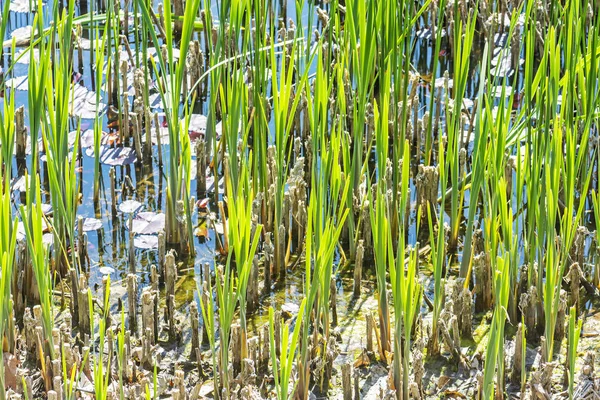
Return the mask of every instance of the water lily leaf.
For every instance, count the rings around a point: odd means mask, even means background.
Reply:
[[[204,135],[206,131],[207,125],[207,117],[203,115],[199,114],[191,114],[188,128],[191,138],[193,134],[198,135]]]
[[[42,237],[42,241],[43,243],[48,245],[49,246],[53,244],[54,236],[52,233],[44,233]]]
[[[94,218],[85,218],[83,222],[83,232],[94,231],[102,228],[103,225],[101,220]]]
[[[9,79],[5,82],[6,86],[7,87],[13,89],[13,90],[24,91],[28,90],[28,77],[26,76],[18,76],[20,77],[16,77]]]
[[[501,86],[496,86],[491,89],[491,92],[495,98],[501,98],[502,94],[502,89],[504,88],[500,85]],[[507,99],[512,93],[512,87],[510,86],[505,86],[504,90],[505,90],[504,94]]]
[[[24,174],[23,176],[13,178],[11,182],[11,189],[13,192],[16,191],[22,192],[26,191],[26,182]]]
[[[79,117],[83,119],[93,119],[96,117],[97,113],[103,111],[106,105],[103,103],[96,104],[96,93],[83,86],[78,84],[73,86],[70,108],[70,115]]]
[[[10,11],[17,13],[29,13],[37,11],[38,0],[10,0]],[[44,6],[46,2],[42,2],[42,6]]]
[[[158,236],[156,235],[141,235],[134,237],[134,247],[141,249],[154,249],[158,248]]]
[[[114,269],[110,267],[105,266],[103,267],[98,268],[98,271],[103,275],[110,275],[116,271]]]
[[[123,213],[134,213],[142,209],[144,206],[143,204],[135,200],[127,200],[118,205],[118,209]]]
[[[214,224],[214,228],[217,233],[222,235],[223,233],[224,235],[224,227],[222,223],[218,221],[215,221]]]
[[[505,51],[498,54],[491,62],[493,66],[490,70],[490,74],[497,77],[509,77],[514,73],[514,69],[512,67],[512,57],[509,52],[505,50]]]
[[[132,231],[136,234],[142,234],[149,235],[156,234],[164,230],[165,226],[165,213],[145,212],[140,212],[135,217],[132,222]]]
[[[11,38],[15,39],[17,43],[17,46],[23,45],[21,44],[30,41],[30,39],[32,31],[32,27],[31,25],[27,25],[15,29],[10,33]],[[36,31],[37,33],[37,27],[36,29],[35,27]]]
[[[434,86],[436,88],[445,88],[445,82],[446,78],[442,77],[435,79]],[[448,88],[453,88],[453,79],[449,78],[448,81]]]
[[[121,166],[133,163],[137,160],[135,152],[133,148],[129,147],[116,147],[112,148],[105,145],[100,146],[100,163],[113,166]],[[86,154],[90,157],[94,157],[94,151],[93,147],[89,147],[91,148],[86,149]]]
[[[76,42],[76,46],[77,48],[81,48],[83,50],[90,50],[92,41],[86,38],[80,37]]]
[[[433,33],[431,28],[425,28],[417,31],[416,34],[417,38],[422,39],[428,40],[432,38]]]
[[[207,192],[212,193],[216,192],[215,191],[215,184],[214,175],[209,175],[207,174],[206,180]],[[220,194],[221,193],[223,193],[224,189],[224,177],[219,180],[218,186]]]
[[[31,53],[29,49],[30,48],[24,48],[15,54],[15,60],[17,63],[24,64],[29,64],[31,61]],[[35,48],[33,50],[33,54],[34,60],[38,61],[39,59],[39,49]]]
[[[159,126],[158,129],[156,127],[152,127],[151,132],[151,139],[153,144],[156,145],[158,144],[158,135],[160,135],[160,144],[162,145],[166,145],[170,144],[169,131],[167,127]]]

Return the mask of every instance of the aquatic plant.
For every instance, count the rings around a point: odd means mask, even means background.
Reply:
[[[12,214],[9,186],[9,175],[5,175],[4,182],[0,186],[0,269],[0,338],[4,338],[6,334],[9,338],[14,335],[10,332],[6,332],[12,327],[13,309],[11,294],[11,288],[13,281],[13,274],[15,259],[17,228],[17,220]],[[0,365],[0,399],[6,399],[5,389],[6,385],[5,382],[4,361]],[[4,348],[4,343],[0,350],[0,359],[4,360],[3,354]],[[0,166],[4,158],[0,155]],[[14,344],[10,342],[9,351]]]
[[[165,20],[170,22],[164,25],[166,56],[160,51],[156,51],[163,82],[159,86],[159,92],[164,106],[169,134],[170,152],[169,165],[167,177],[166,214],[166,239],[169,244],[180,244],[182,240],[180,234],[191,234],[191,220],[187,220],[188,231],[182,233],[178,221],[182,216],[177,212],[179,202],[183,203],[185,213],[189,216],[189,203],[186,198],[190,195],[190,183],[191,145],[187,128],[189,124],[189,108],[185,107],[182,121],[179,107],[183,84],[186,78],[185,71],[185,63],[194,29],[195,19],[200,4],[199,0],[186,1],[182,27],[179,39],[179,59],[177,63],[173,53],[175,38],[174,26],[170,23],[172,19],[172,2],[168,0],[164,3]],[[153,21],[148,4],[140,0],[138,2],[146,26],[153,26]],[[156,49],[162,48],[156,32],[153,29],[147,29]],[[191,242],[192,238],[188,237],[185,242]],[[154,64],[156,75],[160,74]]]
[[[50,270],[48,267],[48,254],[47,245],[43,238],[44,225],[47,221],[43,214],[41,198],[41,192],[38,180],[34,180],[36,186],[28,192],[26,208],[21,204],[20,213],[24,226],[26,239],[39,294],[40,303],[42,310],[42,324],[45,338],[49,341],[50,356],[53,356],[54,348],[52,342],[53,338],[51,333],[54,326],[53,303],[52,299],[53,281]],[[33,191],[34,197],[28,195]],[[42,348],[38,350],[42,353]]]
[[[279,334],[281,338],[281,348],[277,349],[275,343],[275,330],[274,311],[271,306],[269,309],[269,332],[270,348],[276,392],[278,400],[285,400],[291,397],[289,395],[290,391],[289,386],[291,380],[293,369],[293,363],[296,358],[296,352],[299,342],[299,338],[301,330],[301,320],[297,319],[291,338],[289,332],[289,323],[281,323],[282,330]],[[304,315],[306,299],[303,299],[300,305],[298,316]],[[295,388],[292,388],[291,392],[293,397]],[[277,353],[281,354],[279,360],[277,358]],[[299,382],[295,379],[294,386]]]

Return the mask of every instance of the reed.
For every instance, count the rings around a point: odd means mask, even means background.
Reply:
[[[167,177],[166,214],[166,239],[169,244],[181,244],[181,234],[189,235],[192,231],[191,222],[187,217],[187,232],[182,232],[178,222],[177,204],[183,202],[186,215],[189,216],[189,202],[186,200],[190,193],[190,185],[191,145],[187,128],[189,124],[189,107],[183,107],[183,122],[181,121],[180,102],[185,76],[185,63],[193,33],[195,20],[200,4],[199,0],[187,1],[185,6],[182,29],[179,44],[179,62],[175,61],[173,50],[175,41],[174,28],[170,21],[172,20],[172,2],[168,0],[164,3],[165,19],[168,23],[164,26],[165,36],[166,57],[161,51],[157,51],[162,82],[159,90],[162,102],[165,108],[166,119],[169,132],[170,154]],[[137,0],[144,22],[147,26],[152,26],[153,22],[148,5],[142,0]],[[162,44],[153,28],[148,31],[156,49],[160,49]],[[156,65],[154,66],[156,74],[160,75]],[[189,236],[189,244],[193,240]],[[192,248],[188,249],[193,252]]]
[[[47,222],[42,211],[41,192],[38,180],[34,180],[36,185],[33,189],[29,188],[29,193],[33,192],[34,198],[28,194],[26,207],[21,205],[20,212],[26,234],[27,245],[33,268],[35,278],[39,294],[40,303],[42,310],[42,324],[44,333],[44,337],[48,340],[51,358],[53,359],[54,347],[52,341],[52,330],[54,326],[53,301],[52,300],[53,280],[50,269],[48,267],[48,254],[47,245],[43,239],[43,224]],[[25,180],[28,181],[27,175]],[[27,184],[32,185],[29,181]]]
[[[299,382],[294,379],[294,387],[289,388],[293,370],[293,363],[296,358],[296,353],[298,346],[302,323],[300,319],[297,320],[290,339],[290,328],[288,323],[282,323],[282,332],[280,333],[281,341],[281,348],[277,349],[275,343],[275,329],[274,311],[271,306],[269,309],[269,334],[271,359],[274,373],[275,386],[278,400],[285,400],[294,396],[295,386]],[[304,311],[307,299],[303,299],[300,305],[298,316],[304,315]],[[277,358],[277,353],[281,354],[279,360]]]
[[[7,331],[13,325],[9,322],[14,317],[13,310],[11,288],[13,280],[13,273],[15,261],[15,257],[17,226],[17,220],[12,214],[9,184],[9,175],[5,175],[4,183],[0,185],[0,253],[1,257],[0,272],[1,276],[0,283],[0,336],[3,340],[3,345],[0,349],[0,357],[3,361],[4,343],[5,334],[8,339],[14,335]],[[6,398],[5,387],[5,382],[4,361],[0,365],[0,398],[3,400]],[[14,344],[9,342],[8,351],[12,351]],[[2,156],[0,156],[0,165],[4,165]]]
[[[504,334],[505,324],[507,317],[507,309],[510,286],[509,262],[507,254],[503,257],[498,257],[494,280],[494,288],[496,303],[492,320],[486,351],[483,376],[482,399],[487,400],[495,399],[495,393],[498,391],[502,393],[504,384],[503,378],[504,364]],[[497,374],[498,380],[494,383],[494,375]]]
[[[117,122],[119,136],[114,147],[135,146],[137,163],[111,169],[111,183],[124,180],[122,200],[136,198],[150,211],[161,209],[166,213],[165,233],[158,236],[158,268],[150,268],[153,304],[144,302],[144,312],[161,308],[158,272],[163,266],[165,243],[176,250],[191,275],[198,248],[204,264],[197,285],[204,335],[200,345],[198,319],[194,315],[190,369],[196,367],[202,384],[192,388],[179,366],[159,372],[173,382],[172,396],[196,398],[212,378],[214,398],[273,396],[305,400],[314,395],[329,397],[340,349],[354,332],[349,324],[365,315],[369,296],[377,298],[379,359],[390,375],[388,386],[400,400],[425,396],[422,343],[435,363],[464,362],[465,344],[485,330],[479,397],[499,400],[506,392],[505,341],[514,339],[506,322],[523,321],[515,338],[518,353],[511,381],[553,397],[553,384],[537,382],[564,354],[569,397],[574,397],[578,340],[585,341],[581,309],[600,281],[596,249],[590,249],[586,228],[589,215],[600,227],[600,201],[597,195],[598,140],[600,16],[580,1],[530,2],[335,0],[328,3],[233,0],[167,0],[158,6],[146,0],[97,3],[82,16],[75,2],[45,4],[32,0],[31,33],[4,41],[1,82],[0,161],[5,178],[0,188],[0,336],[7,341],[1,351],[15,353],[15,341],[37,351],[32,377],[41,370],[43,390],[24,376],[24,397],[74,398],[85,373],[98,398],[159,397],[159,374],[142,336],[143,359],[137,360],[136,304],[130,296],[129,322],[110,320],[110,280],[106,278],[103,301],[92,298],[90,286],[108,269],[81,271],[77,248],[86,242],[74,236],[77,213],[85,214],[85,184],[93,162],[94,208],[98,219],[111,201],[113,240],[106,242],[100,228],[95,246],[101,266],[107,268],[106,247],[113,248],[112,268],[118,269],[124,239],[115,186],[109,200],[101,198],[104,133]],[[77,65],[84,71],[77,84],[91,84],[95,103],[93,161],[79,155],[80,129],[89,123],[74,116],[75,86],[72,73]],[[187,279],[168,283],[169,339],[161,338],[165,322],[159,319],[152,326],[154,343],[171,354],[179,334],[174,299],[186,301]],[[372,366],[373,318],[368,314],[366,347],[355,367],[355,394]],[[278,311],[280,297],[300,281],[301,299],[298,314],[283,322]],[[0,38],[12,33],[17,2],[3,2]],[[158,169],[153,153],[151,132],[163,130],[159,109],[163,111],[170,144],[158,143]],[[528,378],[525,357],[539,342],[542,355],[541,368]],[[17,109],[23,87],[13,87],[27,57],[27,109]],[[74,62],[74,40],[91,38],[91,49],[76,48],[80,60],[91,58],[89,67]],[[26,307],[41,305],[42,343],[30,332],[41,329]],[[70,300],[73,326],[66,313],[55,320],[54,296],[60,296],[62,310]],[[349,365],[342,365],[344,399],[351,398]],[[340,300],[352,275],[355,281],[353,299]],[[192,140],[197,140],[197,182],[193,182]],[[21,191],[14,174],[27,174],[21,200],[11,194]],[[206,129],[190,126],[198,113],[206,113]],[[145,214],[132,215],[130,228],[142,226]],[[150,250],[139,253],[142,267],[156,255]],[[23,322],[22,342],[15,336],[14,321]],[[557,346],[564,336],[568,312],[567,349]],[[25,244],[18,242],[19,220],[23,223]],[[129,73],[135,73],[134,95],[129,93]],[[25,156],[23,139],[31,141],[31,154]],[[259,304],[259,282],[266,300],[271,304]],[[195,212],[193,187],[201,198]],[[490,328],[472,331],[472,322]],[[76,129],[74,147],[68,136]],[[28,127],[19,121],[27,113]],[[44,242],[52,235],[52,249]],[[160,105],[150,104],[158,94]]]

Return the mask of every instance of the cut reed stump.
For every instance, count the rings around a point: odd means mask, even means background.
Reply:
[[[192,331],[191,347],[190,360],[193,362],[197,360],[197,351],[200,347],[199,334],[199,317],[197,303],[193,300],[190,306],[191,327]]]
[[[80,289],[78,293],[78,315],[79,327],[82,332],[89,335],[91,333],[90,316],[90,308],[89,310],[90,303],[89,301],[90,289],[87,284],[85,276],[81,275],[79,278],[79,287]]]
[[[577,315],[579,315],[580,307],[579,308],[580,298],[580,288],[581,280],[583,273],[578,262],[572,264],[566,277],[570,283],[570,292],[569,305],[570,307],[575,306],[576,308]]]
[[[555,342],[560,343],[565,336],[566,331],[565,328],[566,315],[567,305],[567,295],[566,291],[561,289],[560,292],[559,297],[558,312],[557,312],[554,338]]]
[[[537,299],[538,299],[536,287],[532,285],[527,293],[522,293],[519,304],[525,323],[526,331],[528,340],[536,338],[536,329],[537,307]]]
[[[475,304],[475,308],[476,312],[483,312],[489,310],[492,306],[492,278],[491,265],[488,254],[484,253],[480,253],[475,256],[473,260],[473,264],[475,273],[475,291],[476,295]]]
[[[130,213],[128,220],[129,241],[128,242],[128,253],[129,273],[135,274],[136,270],[136,262],[135,251],[134,240],[133,221],[133,217]]]
[[[434,206],[437,202],[439,178],[439,173],[436,166],[426,166],[421,163],[418,167],[418,173],[416,177],[416,181],[417,205],[422,208],[422,223],[427,221],[428,216],[427,209]],[[437,214],[433,208],[431,214],[434,223],[437,222]],[[425,226],[426,224],[421,225]]]
[[[128,308],[128,313],[129,329],[133,334],[137,334],[137,319],[136,315],[137,305],[137,275],[130,273],[127,277]]]
[[[374,350],[373,345],[373,330],[375,325],[374,320],[372,313],[367,313],[366,316],[366,348],[367,352],[372,353],[373,353]]]
[[[523,364],[522,350],[524,345],[523,340],[523,327],[522,323],[519,323],[515,337],[514,354],[513,359],[513,363],[511,373],[511,380],[514,384],[521,385],[521,375]]]
[[[346,400],[352,400],[352,392],[351,371],[352,367],[350,362],[345,362],[341,367],[342,377],[343,399]]]
[[[17,160],[25,160],[26,155],[27,133],[27,129],[25,128],[24,113],[24,106],[22,106],[16,109],[14,114],[15,122],[16,149],[16,156]],[[32,144],[33,146],[38,144]]]
[[[141,300],[142,302],[142,328],[145,333],[146,338],[149,342],[150,346],[155,344],[155,331],[158,329],[155,327],[157,319],[155,317],[155,298],[154,290],[147,287],[142,292]]]
[[[175,260],[174,251],[172,250],[166,255],[165,266],[166,297],[167,311],[167,317],[169,329],[169,337],[172,341],[175,337],[175,315],[174,317],[175,309],[175,284],[177,277],[177,272],[175,264]]]
[[[206,146],[204,140],[198,140],[196,144],[196,161],[197,191],[197,195],[198,199],[202,199],[206,194]]]
[[[242,336],[241,327],[238,323],[231,326],[231,334],[230,351],[232,355],[233,376],[236,377],[241,373],[242,360],[242,356],[241,352],[242,348],[242,342],[241,344]]]

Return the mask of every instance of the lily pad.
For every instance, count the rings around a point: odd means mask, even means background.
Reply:
[[[132,231],[136,234],[140,234],[149,235],[156,234],[165,229],[165,213],[145,212],[140,212],[135,217],[132,222]]]
[[[11,189],[13,192],[16,191],[22,192],[26,191],[26,182],[24,174],[23,176],[17,177],[14,178],[11,183]]]
[[[76,116],[85,119],[94,119],[99,111],[103,111],[106,105],[102,103],[96,104],[96,93],[81,85],[74,85],[72,92],[72,95],[70,107],[70,112],[71,116]]]
[[[94,231],[102,228],[103,225],[101,220],[94,218],[85,218],[83,222],[83,232]]]
[[[15,29],[10,33],[11,38],[15,39],[17,43],[17,46],[21,45],[21,43],[29,41],[31,36],[32,31],[32,27],[31,25],[27,25]],[[37,33],[37,28],[36,31]]]
[[[116,147],[112,148],[105,145],[100,146],[100,163],[113,166],[121,166],[133,163],[137,160],[136,154],[133,148],[129,147]],[[86,154],[90,157],[94,157],[94,150],[92,146],[86,150]]]
[[[17,13],[28,13],[35,12],[37,8],[38,2],[37,0],[10,0],[10,11]],[[42,6],[44,6],[46,2],[42,2]]]
[[[501,98],[502,96],[502,91],[503,87],[500,85],[501,86],[496,86],[492,88],[491,93],[497,98]],[[504,90],[504,94],[507,99],[512,93],[512,87],[510,86],[505,86]]]
[[[135,237],[134,238],[134,247],[138,248],[139,249],[154,249],[158,248],[158,236],[156,235],[139,235]]]
[[[118,206],[118,207],[120,211],[127,214],[130,213],[134,213],[142,209],[144,206],[143,204],[137,201],[133,200],[127,200],[123,202]]]
[[[434,85],[435,88],[445,88],[445,79],[444,77],[440,77],[435,80]],[[451,79],[448,79],[448,88],[453,88],[453,79],[449,78]]]
[[[105,266],[103,267],[98,268],[98,271],[103,275],[110,275],[116,271],[114,269],[110,267]]]
[[[7,85],[5,86],[14,90],[23,91],[29,90],[28,89],[28,80],[27,76],[18,76],[20,77],[15,77],[7,80],[5,84]]]
[[[17,63],[24,64],[29,64],[31,61],[31,54],[32,54],[29,48],[25,48],[21,50],[16,54],[15,55],[15,60]],[[34,50],[33,48],[33,56],[36,61],[39,60],[39,49],[35,48]]]

